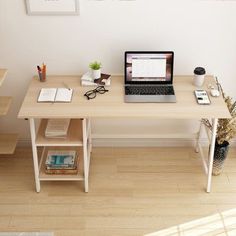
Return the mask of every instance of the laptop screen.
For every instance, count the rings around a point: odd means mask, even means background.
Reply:
[[[174,53],[170,51],[162,52],[139,52],[135,51],[135,52],[130,51],[125,53],[125,83],[132,84],[132,83],[137,84],[171,84],[173,79],[173,69]]]

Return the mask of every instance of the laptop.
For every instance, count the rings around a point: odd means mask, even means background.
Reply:
[[[174,56],[174,52],[170,51],[126,51],[125,54],[125,102],[132,103],[154,103],[161,102],[163,103],[176,102],[176,98],[173,86],[173,72]]]

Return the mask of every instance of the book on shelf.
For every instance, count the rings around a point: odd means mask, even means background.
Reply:
[[[77,165],[71,166],[58,166],[60,165],[56,166],[52,165],[53,166],[46,165],[46,169],[51,170],[59,170],[63,169],[68,170],[72,170],[77,169]]]
[[[81,85],[84,86],[110,86],[111,82],[111,75],[107,74],[101,73],[101,78],[97,79],[94,80],[92,77],[91,72],[88,72],[84,74],[81,78]]]
[[[46,169],[50,170],[51,169],[69,169],[67,170],[71,169],[72,170],[77,169],[78,165],[77,167],[78,158],[75,150],[64,150],[66,151],[61,150],[57,150],[53,151],[54,150],[49,150],[45,161],[45,165]]]
[[[77,167],[77,159],[75,159],[75,164],[71,165],[61,164],[46,164],[46,168],[49,169],[76,169]]]
[[[70,119],[49,119],[47,123],[47,125],[45,131],[45,137],[48,138],[66,138],[67,136],[68,131],[70,123]]]
[[[71,102],[72,99],[73,89],[69,88],[42,88],[40,91],[37,102]]]
[[[61,174],[59,175],[68,174],[73,175],[78,173],[78,156],[75,150],[49,150],[45,161],[45,170],[44,170],[46,174]]]
[[[61,175],[65,174],[66,175],[74,175],[78,174],[78,168],[74,169],[45,169],[45,173],[48,174],[53,174],[57,175],[55,174]]]

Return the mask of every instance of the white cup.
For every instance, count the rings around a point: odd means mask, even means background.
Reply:
[[[194,71],[193,84],[197,87],[201,87],[204,83],[205,76],[206,72],[204,68],[200,67],[196,67]]]
[[[194,74],[193,83],[195,86],[200,87],[203,85],[205,77],[205,75],[198,75]]]

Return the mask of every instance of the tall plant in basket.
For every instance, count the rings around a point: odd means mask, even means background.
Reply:
[[[230,113],[232,117],[228,119],[219,119],[218,122],[216,139],[213,166],[213,175],[220,175],[223,169],[225,160],[226,160],[229,148],[230,141],[235,137],[236,137],[236,101],[232,101],[234,100],[228,96],[226,98],[224,93],[223,92],[223,96],[228,108]],[[212,125],[210,123],[207,119],[203,119],[203,123],[209,127],[211,129],[212,129]]]

